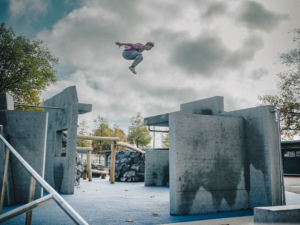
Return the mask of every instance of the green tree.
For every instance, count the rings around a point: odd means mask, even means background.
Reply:
[[[77,130],[77,133],[81,135],[90,135],[90,133],[88,131],[89,126],[88,125],[87,121],[83,120],[83,121],[79,123],[79,126]],[[77,146],[80,147],[91,147],[92,145],[92,141],[90,140],[77,139]]]
[[[95,129],[93,131],[93,135],[95,136],[108,137],[119,137],[121,142],[122,141],[126,142],[126,135],[115,123],[111,128],[107,119],[99,115],[94,121],[95,125]],[[109,141],[95,141],[94,139],[93,144],[93,150],[95,154],[99,154],[101,151],[106,150],[111,150],[111,142]],[[124,148],[118,146],[117,149],[121,149],[123,150]]]
[[[277,88],[279,89],[278,94],[274,95],[267,95],[259,96],[258,98],[261,102],[262,105],[270,104],[276,107],[280,113],[281,133],[284,139],[292,139],[295,135],[299,135],[300,127],[300,63],[300,29],[295,29],[292,31],[296,34],[294,37],[294,42],[298,42],[298,47],[294,49],[287,53],[282,54],[281,57],[282,63],[289,67],[289,70],[278,74],[279,80],[277,84]]]
[[[109,123],[107,119],[98,115],[98,117],[94,120],[94,124],[95,128],[93,131],[93,136],[110,137],[111,137],[112,133]],[[107,141],[97,141],[93,140],[93,150],[95,154],[98,153],[103,150],[109,150],[110,148],[111,143]]]
[[[143,123],[143,118],[140,112],[138,112],[136,117],[132,117],[131,122],[131,126],[129,126],[129,131],[127,139],[128,139],[129,143],[134,144],[139,148],[149,148],[148,144],[150,143],[152,138],[151,137],[150,132],[147,127]]]
[[[49,85],[57,83],[56,71],[53,70],[54,65],[58,64],[58,60],[49,50],[46,46],[42,46],[43,42],[42,40],[38,40],[30,42],[30,40],[23,36],[16,36],[12,28],[6,29],[4,23],[1,23],[0,28],[0,92],[6,92],[13,96],[16,103],[32,105],[38,105],[40,101],[40,95]],[[38,108],[31,108],[27,110],[35,110]],[[15,109],[22,109],[22,107],[18,107]]]
[[[162,133],[161,136],[162,146],[164,147],[169,148],[169,133]]]

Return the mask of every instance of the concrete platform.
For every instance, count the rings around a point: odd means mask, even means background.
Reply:
[[[243,224],[249,225],[253,224],[253,211],[247,210],[248,211],[225,212],[198,215],[180,216],[170,216],[169,197],[169,187],[145,187],[143,182],[131,183],[116,182],[115,184],[110,184],[108,179],[93,178],[92,183],[81,179],[81,183],[79,187],[75,189],[75,195],[61,195],[86,221],[90,224],[110,224],[114,225],[125,224],[168,224],[173,223],[180,224],[193,225],[197,224],[204,225],[215,225],[228,224],[232,225]],[[59,208],[55,202],[51,202],[33,210],[33,217],[32,224],[74,224],[67,215]],[[291,205],[300,204],[300,196],[292,193],[286,192],[287,204]],[[2,224],[25,224],[25,214],[24,214]],[[16,206],[4,207],[3,213],[16,208]],[[129,219],[135,221],[132,223],[124,222]],[[159,215],[153,217],[152,212]]]

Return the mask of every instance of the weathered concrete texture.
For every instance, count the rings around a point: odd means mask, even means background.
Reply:
[[[0,110],[14,110],[14,106],[13,97],[7,93],[5,92],[0,92]]]
[[[145,153],[145,186],[169,186],[169,151],[167,150],[147,150]]]
[[[217,96],[213,97],[196,101],[182,104],[180,106],[180,112],[184,113],[195,114],[214,115],[224,112],[224,97],[220,96]]]
[[[1,115],[2,121],[4,113],[6,120],[6,129],[4,129],[6,133],[8,141],[24,159],[40,176],[44,177],[45,161],[46,139],[47,122],[48,115],[46,112],[20,111],[6,110],[8,111],[1,111]],[[9,204],[21,204],[28,203],[29,193],[30,175],[12,153],[10,156],[10,161],[11,173],[8,179],[12,179],[7,184],[12,186],[7,194],[11,194],[10,190],[13,190],[13,201],[11,197],[10,200],[5,203]],[[42,190],[40,185],[36,184],[35,195],[35,199],[42,197]],[[3,172],[3,165],[2,163],[1,176]],[[1,156],[4,152],[2,147]]]
[[[47,126],[48,122],[47,120],[48,116],[46,112],[30,111],[8,111],[8,128],[9,142],[31,167],[42,177],[44,177],[45,165],[46,137]],[[29,195],[30,177],[31,177],[18,160],[11,153],[11,165],[14,190],[15,204],[21,204],[28,203]],[[42,190],[40,185],[36,183],[35,194],[35,199],[42,197]]]
[[[300,222],[300,206],[298,205],[290,205],[288,206],[283,206],[263,207],[255,207],[254,210],[254,222],[259,224],[260,223],[276,224],[281,223],[286,223],[299,224]]]
[[[45,109],[49,114],[49,122],[47,134],[47,150],[46,161],[45,180],[58,192],[66,194],[73,194],[74,190],[76,158],[77,125],[78,123],[78,114],[91,111],[91,105],[78,103],[77,91],[75,86],[65,88],[62,92],[47,100],[44,104],[46,106],[58,107],[63,108],[62,110],[56,109]],[[61,149],[62,137],[62,131],[67,131],[67,139],[66,156],[62,155]]]
[[[11,165],[10,161],[9,161],[5,187],[4,200],[4,206],[7,206],[15,204],[14,203],[13,185],[12,181],[11,170]],[[6,148],[5,144],[1,141],[0,142],[0,184],[2,184],[3,178],[3,174],[6,156]],[[0,133],[7,141],[9,136],[4,133],[3,132],[3,125],[2,125],[4,121],[5,119],[5,124],[7,124],[5,111],[0,111],[0,123],[2,126],[0,128]],[[3,188],[1,187],[0,186],[1,189],[0,190]]]
[[[279,141],[278,123],[276,121],[275,113],[270,112],[275,109],[274,106],[262,106],[253,108],[246,109],[223,113],[218,115],[232,117],[243,118],[245,123],[245,144],[246,156],[245,175],[246,189],[249,193],[250,208],[262,206],[268,206],[285,205],[284,192],[283,177],[281,155],[281,151]]]
[[[192,214],[211,213],[221,211],[231,211],[245,209],[249,209],[248,198],[248,194],[245,186],[244,169],[245,156],[244,143],[244,126],[243,119],[239,118],[229,118],[216,116],[212,116],[178,113],[169,114],[170,135],[170,211],[171,215],[185,215]]]

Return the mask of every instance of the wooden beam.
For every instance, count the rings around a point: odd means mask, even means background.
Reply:
[[[133,146],[127,143],[123,142],[117,142],[116,145],[119,146],[125,147],[141,153],[146,153],[140,149]]]
[[[102,171],[96,170],[92,170],[92,173],[104,174],[108,174],[108,171]]]
[[[86,151],[90,151],[94,149],[91,147],[76,147],[76,150]]]
[[[34,200],[35,188],[36,184],[36,180],[31,176],[30,185],[29,200],[29,202],[32,202]],[[26,215],[26,220],[25,224],[28,225],[30,225],[32,220],[32,210],[29,210]]]
[[[10,151],[7,147],[6,150],[6,155],[4,168],[3,177],[2,186],[0,198],[0,215],[2,214],[3,204],[4,201],[5,187],[7,176],[8,167],[9,159],[9,155]]]
[[[88,175],[89,181],[92,181],[92,176],[91,161],[91,151],[89,151],[91,150],[87,151],[87,161]]]
[[[110,183],[113,184],[114,184],[115,178],[115,166],[116,150],[116,142],[112,142],[111,147],[111,152],[112,150],[111,157],[111,163],[110,178]]]
[[[78,133],[77,138],[78,139],[92,140],[105,141],[118,141],[120,140],[119,137],[107,137],[93,136],[79,135]]]

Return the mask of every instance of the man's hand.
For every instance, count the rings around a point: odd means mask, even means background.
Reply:
[[[121,43],[117,41],[117,42],[114,43],[119,46],[119,49],[121,47]]]

